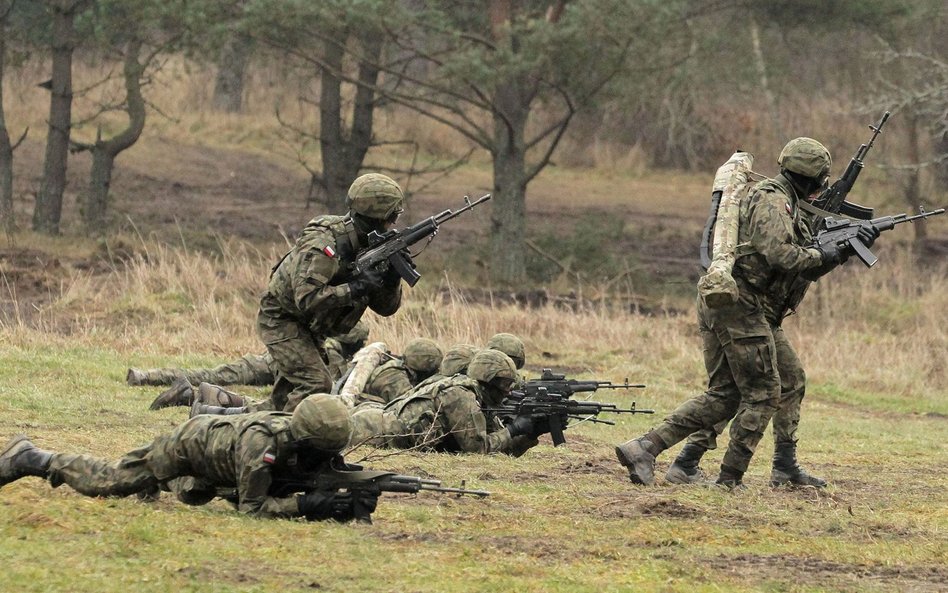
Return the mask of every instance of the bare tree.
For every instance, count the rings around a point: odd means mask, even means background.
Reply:
[[[96,141],[90,144],[74,142],[74,151],[87,150],[92,153],[92,163],[89,187],[80,197],[80,211],[83,223],[88,232],[99,233],[104,232],[109,200],[109,193],[115,159],[123,151],[131,147],[139,138],[144,128],[146,119],[146,104],[142,92],[142,82],[146,66],[154,57],[154,53],[142,60],[142,41],[136,37],[126,43],[124,50],[123,76],[125,89],[125,97],[120,107],[128,113],[128,124],[123,130],[109,138],[103,138],[101,125],[98,130]]]
[[[73,93],[72,80],[72,65],[73,53],[78,44],[75,23],[76,16],[92,4],[92,0],[45,0],[47,9],[52,15],[52,76],[49,84],[51,95],[45,159],[40,191],[37,195],[33,218],[33,230],[48,234],[59,234],[65,185],[71,126]]]
[[[13,152],[25,138],[28,130],[25,130],[20,138],[16,143],[12,142],[8,131],[3,104],[3,80],[5,72],[9,18],[15,4],[15,0],[5,0],[0,3],[0,218],[5,232],[9,235],[17,229],[14,216],[13,193]]]

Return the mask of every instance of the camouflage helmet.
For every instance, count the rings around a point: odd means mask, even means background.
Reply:
[[[510,333],[498,333],[491,337],[487,344],[488,349],[497,350],[506,354],[514,361],[517,369],[523,368],[525,361],[525,349],[524,344],[520,338]]]
[[[490,383],[496,379],[508,379],[512,382],[518,379],[515,365],[511,358],[498,350],[484,349],[477,352],[471,360],[466,375],[482,383]]]
[[[339,452],[348,445],[353,431],[353,425],[348,408],[340,398],[324,394],[314,394],[305,398],[295,409],[290,420],[290,432],[296,441],[305,441],[306,446],[329,452]]]
[[[443,353],[438,345],[432,340],[425,338],[417,338],[410,341],[406,346],[403,353],[403,359],[406,366],[412,370],[421,373],[429,374],[438,370],[442,362],[443,357]]]
[[[453,346],[445,353],[441,363],[439,374],[449,377],[459,373],[464,373],[467,369],[470,362],[477,350],[476,346],[461,343]]]
[[[832,164],[832,160],[829,151],[819,142],[813,139],[805,137],[799,137],[788,142],[779,155],[777,162],[782,169],[807,177],[819,180],[828,175]]]
[[[345,334],[336,335],[335,338],[342,344],[350,346],[363,343],[367,340],[369,334],[368,327],[360,321],[355,324],[355,326]]]
[[[372,219],[385,220],[402,211],[404,197],[400,186],[392,179],[386,175],[375,173],[370,173],[358,177],[349,188],[346,200],[346,204],[350,211]]]

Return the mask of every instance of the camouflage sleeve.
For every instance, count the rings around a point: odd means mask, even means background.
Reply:
[[[439,396],[446,431],[450,432],[460,447],[462,451],[470,453],[481,453],[508,452],[512,445],[513,440],[507,428],[501,428],[488,433],[487,420],[478,403],[475,394],[466,389],[454,387],[441,392]]]
[[[751,233],[750,242],[753,249],[763,256],[770,266],[793,272],[800,272],[821,264],[821,254],[815,249],[802,247],[795,242],[796,237],[789,203],[787,197],[778,192],[766,191],[757,192],[750,218]]]
[[[376,313],[381,316],[385,317],[393,315],[400,307],[402,295],[401,280],[395,287],[389,287],[383,286],[373,291],[369,296],[368,306]]]
[[[353,302],[348,285],[344,284],[334,286],[329,284],[330,280],[339,269],[338,255],[329,255],[322,250],[327,246],[334,247],[335,241],[331,233],[325,232],[312,237],[308,242],[309,247],[300,253],[296,273],[292,279],[295,301],[300,311],[312,317],[316,312],[351,305]]]
[[[391,367],[378,370],[379,371],[365,387],[364,392],[381,398],[385,403],[389,402],[401,395],[405,394],[412,389],[412,385],[405,370],[397,367]]]
[[[238,508],[240,512],[266,518],[291,517],[299,516],[298,504],[295,496],[286,498],[275,498],[268,495],[272,480],[271,467],[270,462],[274,459],[269,455],[277,453],[274,438],[262,429],[257,427],[250,427],[241,436],[236,445],[234,453],[236,468],[238,492]]]

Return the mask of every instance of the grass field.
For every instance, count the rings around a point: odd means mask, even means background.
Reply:
[[[547,441],[523,457],[426,455],[357,449],[348,456],[375,468],[430,476],[493,492],[483,500],[428,494],[383,496],[373,526],[257,520],[237,515],[223,502],[189,508],[168,497],[150,504],[131,499],[90,499],[30,477],[0,490],[0,560],[5,568],[2,590],[17,591],[664,591],[944,591],[948,582],[948,457],[948,421],[944,267],[916,269],[909,254],[893,253],[873,271],[852,270],[817,287],[806,315],[786,323],[809,371],[810,387],[804,406],[800,453],[808,469],[832,482],[826,492],[768,488],[770,437],[766,435],[741,492],[664,484],[644,489],[630,484],[611,452],[616,443],[642,433],[678,402],[703,388],[699,345],[691,314],[646,316],[593,308],[580,312],[482,305],[442,296],[433,277],[412,292],[402,312],[390,319],[369,318],[372,335],[398,349],[415,334],[430,335],[446,346],[457,341],[482,342],[497,330],[523,335],[532,373],[548,365],[580,376],[648,383],[644,391],[597,393],[599,400],[657,409],[657,416],[618,416],[616,426],[582,425],[567,430],[567,445],[555,448]],[[123,381],[127,366],[208,365],[258,348],[252,325],[254,278],[270,256],[235,248],[216,258],[149,244],[143,256],[100,276],[78,273],[63,281],[61,292],[27,319],[7,318],[0,330],[0,437],[24,432],[49,449],[116,457],[185,419],[183,408],[148,412],[155,388],[128,388]],[[664,473],[677,448],[659,458],[659,472]],[[706,457],[705,468],[714,471],[721,449]]]
[[[484,264],[489,218],[483,211],[444,231],[418,262],[424,277],[392,319],[367,318],[373,336],[398,351],[415,335],[430,336],[446,347],[457,342],[482,343],[499,330],[524,337],[531,377],[547,366],[580,377],[647,383],[645,391],[597,393],[598,400],[655,409],[656,415],[617,416],[615,426],[584,424],[568,429],[566,445],[554,448],[548,440],[522,457],[398,453],[359,448],[348,455],[372,468],[428,476],[493,492],[483,500],[428,494],[383,496],[372,526],[257,520],[235,514],[224,502],[189,508],[173,500],[91,499],[30,477],[0,489],[0,592],[376,591],[393,593],[474,591],[653,592],[948,592],[948,269],[943,259],[948,215],[930,222],[935,249],[924,258],[907,248],[911,229],[888,232],[876,246],[881,262],[867,271],[854,262],[819,283],[785,326],[807,369],[809,383],[800,432],[800,458],[809,471],[830,480],[827,490],[768,488],[772,439],[766,434],[746,479],[747,488],[733,493],[697,486],[634,487],[613,456],[614,445],[644,432],[680,402],[703,389],[705,379],[693,308],[696,241],[707,212],[710,176],[648,170],[642,154],[596,146],[562,157],[597,165],[590,169],[551,166],[530,184],[527,201],[531,236],[542,248],[563,247],[555,254],[570,272],[526,287],[550,297],[540,308],[512,307],[508,293],[491,288]],[[256,297],[285,237],[315,213],[303,206],[307,178],[278,140],[269,95],[251,95],[254,112],[239,117],[201,112],[209,91],[172,69],[159,101],[175,119],[154,118],[143,140],[119,158],[112,187],[114,227],[106,240],[91,240],[76,232],[76,196],[87,180],[88,155],[71,156],[62,238],[16,233],[0,249],[0,441],[23,432],[48,449],[116,457],[184,421],[184,409],[146,410],[158,389],[124,385],[127,367],[209,366],[261,348],[253,327]],[[459,204],[462,195],[491,190],[490,167],[482,156],[411,198],[405,220]],[[16,154],[17,210],[21,228],[26,228],[42,164],[42,135],[33,132]],[[41,74],[27,69],[20,72],[8,116],[12,131],[43,128]],[[903,211],[896,183],[872,167],[860,177],[859,198],[885,214]],[[412,119],[392,118],[383,125],[420,140],[430,152],[463,152],[456,138]],[[821,108],[825,133],[856,138],[856,124]],[[723,452],[708,454],[703,467],[714,475]],[[679,449],[661,455],[657,474],[662,475]],[[615,259],[613,267],[592,269],[599,257]],[[772,155],[759,157],[762,172],[771,172]],[[943,205],[945,192],[932,194],[929,207]],[[855,143],[831,147],[847,157]]]

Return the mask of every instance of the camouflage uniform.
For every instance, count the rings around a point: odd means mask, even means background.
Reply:
[[[247,354],[236,360],[213,368],[195,369],[168,368],[150,369],[129,369],[126,378],[129,385],[172,385],[177,379],[184,378],[190,385],[197,385],[204,382],[222,386],[229,385],[271,385],[276,381],[272,358],[267,351],[262,354]],[[363,324],[359,323],[347,334],[326,339],[324,346],[328,362],[327,366],[334,379],[338,379],[345,371],[352,353],[360,347],[367,337],[368,333]]]
[[[274,267],[265,293],[261,300],[257,322],[258,332],[273,360],[278,376],[278,383],[272,395],[274,408],[281,409],[292,406],[311,393],[331,391],[332,379],[325,350],[327,336],[348,332],[362,316],[367,307],[382,316],[390,316],[398,310],[401,300],[400,278],[369,287],[365,296],[353,296],[352,285],[357,279],[351,276],[350,266],[366,239],[362,231],[358,231],[351,212],[349,216],[320,216],[308,223],[294,247]],[[385,177],[371,174],[358,178],[350,189],[350,201],[369,194],[354,194],[354,190],[366,187],[362,180],[367,177],[380,178]],[[398,200],[389,209],[396,215],[401,203],[401,190],[398,188]],[[381,220],[388,218],[387,214],[377,216]]]
[[[304,468],[311,470],[332,457],[347,446],[351,435],[351,419],[343,404],[328,396],[312,400],[305,411],[309,425],[300,431],[300,414],[269,412],[231,416],[197,416],[178,426],[171,434],[159,436],[150,444],[133,450],[114,462],[85,455],[40,452],[22,436],[9,443],[0,461],[0,486],[27,475],[45,476],[54,488],[64,483],[86,496],[127,496],[138,493],[149,493],[176,481],[184,482],[192,501],[210,502],[218,488],[237,488],[238,511],[262,517],[301,517],[298,497],[276,498],[267,494],[274,479],[291,477]],[[37,462],[37,455],[45,456],[45,460]]]
[[[353,415],[353,443],[369,442],[378,445],[401,448],[416,448],[452,452],[483,453],[503,452],[517,457],[539,442],[534,436],[515,435],[494,416],[485,415],[481,408],[499,404],[505,396],[516,374],[512,361],[502,353],[494,352],[487,356],[502,357],[509,368],[504,369],[503,377],[507,382],[505,390],[492,387],[494,376],[478,375],[483,381],[459,374],[420,386],[411,392],[390,402],[383,407],[372,402],[358,405]]]
[[[523,437],[512,437],[494,416],[489,420],[481,410],[482,405],[489,405],[478,382],[462,374],[429,384],[394,400],[383,408],[371,403],[358,405],[353,415],[353,443],[365,442],[397,448],[417,448],[447,452],[486,453],[503,452],[517,457],[537,442],[530,443]]]
[[[411,390],[422,381],[432,376],[438,370],[444,356],[437,344],[427,339],[419,338],[411,341],[406,347],[402,357],[390,360],[376,367],[369,376],[360,398],[361,401],[372,401],[380,403],[387,403]]]
[[[741,204],[739,245],[750,245],[752,251],[738,258],[733,271],[740,297],[735,305],[712,309],[699,297],[698,304],[699,328],[704,345],[705,365],[709,375],[708,391],[682,404],[659,426],[643,438],[655,453],[672,446],[698,430],[708,429],[733,417],[730,442],[722,464],[722,477],[726,474],[740,480],[770,419],[780,407],[791,409],[796,399],[796,412],[790,412],[780,423],[787,434],[795,434],[800,400],[803,395],[804,375],[798,359],[779,326],[785,314],[800,302],[806,287],[801,288],[800,273],[820,267],[824,259],[819,251],[805,246],[811,244],[812,235],[806,219],[801,216],[797,194],[789,180],[782,174],[776,178],[760,182]],[[622,451],[631,441],[616,449],[621,461],[630,468],[634,482],[638,473],[626,447],[625,458]]]

